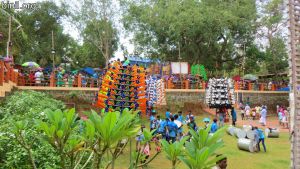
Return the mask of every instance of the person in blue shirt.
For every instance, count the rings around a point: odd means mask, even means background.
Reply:
[[[162,138],[165,139],[166,137],[166,129],[167,121],[165,120],[161,120],[159,123],[157,130],[157,133],[162,135]]]
[[[258,134],[259,138],[258,147],[257,146],[259,152],[260,150],[260,142],[262,142],[263,147],[265,152],[266,152],[266,148],[264,138],[265,140],[264,132],[260,129],[258,129],[257,127],[255,128]]]
[[[178,120],[182,123],[184,124],[184,119],[182,115],[182,111],[179,111],[178,114]]]
[[[213,124],[212,122],[210,133],[215,133],[218,129],[217,121],[216,117],[213,121]]]
[[[171,141],[173,144],[176,140],[177,133],[178,131],[178,127],[174,122],[174,117],[171,117],[171,120],[172,121],[168,122],[167,127],[169,134],[169,139],[166,141]]]
[[[178,137],[179,139],[177,140],[181,140],[181,139],[183,135],[183,124],[181,121],[180,122],[178,118],[180,117],[176,114],[175,116],[174,114],[174,123],[177,125],[178,129]]]
[[[237,124],[235,124],[237,120],[237,115],[235,110],[233,106],[231,112],[232,121],[232,125],[234,126]]]
[[[170,116],[171,114],[169,109],[167,109],[165,116],[166,114],[166,118],[170,118]]]
[[[186,119],[186,123],[189,123],[190,117],[193,116],[191,110],[188,111],[188,116],[187,114],[185,121]]]
[[[155,116],[156,112],[154,111],[152,111],[150,118],[150,131],[154,130],[156,127],[156,120]]]

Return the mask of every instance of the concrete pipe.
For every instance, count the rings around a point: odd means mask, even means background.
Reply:
[[[250,130],[252,130],[252,126],[248,125],[243,125],[243,130],[247,131],[246,132]]]
[[[269,128],[267,128],[266,130],[265,128],[265,133],[268,138],[278,138],[279,136],[279,129],[275,128],[271,129],[271,132]]]
[[[234,133],[235,127],[231,126],[227,128],[227,133],[232,136],[234,136]]]
[[[238,132],[242,130],[238,128],[235,128],[234,131],[234,137],[235,135],[238,139]]]
[[[250,130],[246,132],[246,135],[248,139],[250,139],[254,140],[255,138],[255,132],[252,130]]]
[[[245,138],[246,136],[246,131],[242,130],[238,130],[240,131],[237,131],[237,137],[240,138]]]
[[[239,139],[238,140],[238,148],[241,150],[249,151],[250,152],[254,152],[254,145],[252,140],[251,139],[241,138]]]

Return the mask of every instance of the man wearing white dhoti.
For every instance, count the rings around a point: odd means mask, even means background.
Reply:
[[[261,111],[261,115],[260,124],[261,122],[264,127],[266,124],[267,111],[265,106],[263,106]]]

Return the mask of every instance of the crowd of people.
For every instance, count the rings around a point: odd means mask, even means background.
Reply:
[[[239,107],[241,114],[241,119],[244,120],[255,120],[259,119],[259,122],[264,126],[266,126],[267,116],[267,107],[266,105],[262,105],[262,106],[257,105],[253,108],[251,108],[249,104],[243,105],[242,101],[239,105]]]

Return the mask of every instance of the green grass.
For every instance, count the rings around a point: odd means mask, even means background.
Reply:
[[[227,155],[227,159],[228,169],[281,169],[288,169],[290,164],[290,146],[289,137],[288,133],[280,133],[280,138],[268,138],[264,141],[266,141],[267,151],[266,153],[262,151],[257,153],[252,153],[244,151],[239,150],[237,146],[237,138],[230,136],[226,133],[223,138],[225,146],[217,152]],[[164,153],[162,153],[146,167],[149,169],[166,169],[171,168],[171,163],[166,158]],[[124,154],[121,155],[117,161],[116,168],[121,169],[127,169],[129,165],[129,144],[125,150]],[[205,115],[201,115],[196,117],[197,125],[201,126],[205,125],[202,121]],[[181,169],[187,169],[182,163],[176,168]],[[135,142],[133,142],[132,145],[135,150]],[[146,127],[150,126],[145,122]],[[156,147],[152,146],[152,150]],[[153,155],[154,151],[150,154]]]

